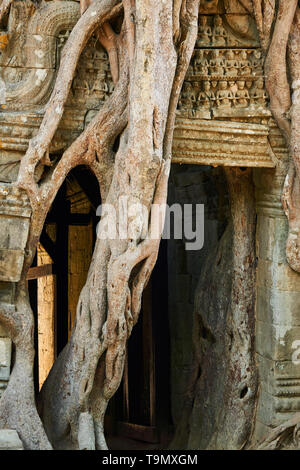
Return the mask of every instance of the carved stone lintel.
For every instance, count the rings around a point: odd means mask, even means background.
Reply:
[[[210,120],[193,120],[178,118],[174,134],[173,153],[173,159],[174,163],[206,164],[212,165],[262,167],[274,167],[275,163],[272,159],[269,148],[268,139],[269,130],[267,125],[246,123],[224,122]]]

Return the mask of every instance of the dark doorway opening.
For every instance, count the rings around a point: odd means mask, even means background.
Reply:
[[[81,166],[72,170],[58,192],[50,210],[47,216],[34,261],[27,277],[30,300],[35,320],[35,359],[34,372],[36,393],[38,392],[47,376],[54,361],[67,343],[73,326],[75,305],[86,278],[89,264],[96,238],[96,228],[98,221],[96,215],[96,211],[101,201],[98,182],[96,178],[87,167]],[[74,265],[78,266],[79,273],[74,271]],[[88,258],[83,264],[81,258]],[[79,246],[85,243],[89,246]]]
[[[172,436],[172,424],[170,404],[170,348],[168,310],[168,280],[167,241],[162,239],[157,262],[148,285],[144,292],[141,312],[139,320],[133,331],[128,343],[126,364],[122,383],[117,393],[111,402],[108,410],[106,424],[109,445],[111,449],[145,448],[167,448]]]

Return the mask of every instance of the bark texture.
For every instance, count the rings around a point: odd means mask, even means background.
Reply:
[[[18,307],[15,312],[0,312],[1,319],[9,328],[16,350],[16,361],[9,386],[0,403],[0,427],[9,426],[17,430],[28,449],[64,448],[71,449],[106,449],[103,424],[107,404],[119,386],[123,372],[126,343],[138,318],[143,290],[148,281],[157,257],[162,227],[161,221],[151,209],[152,204],[165,204],[171,157],[171,150],[176,108],[181,88],[192,54],[197,35],[199,0],[164,1],[144,0],[95,0],[81,2],[82,15],[72,31],[63,51],[55,85],[38,133],[31,141],[20,167],[17,186],[28,193],[33,211],[22,278],[19,286]],[[126,197],[128,208],[135,203],[142,203],[150,212],[147,222],[140,212],[128,217],[132,231],[124,240],[119,234],[113,241],[102,236],[105,221],[100,222],[98,236],[86,284],[80,295],[74,328],[69,342],[56,361],[42,389],[39,399],[40,419],[37,413],[34,400],[32,370],[34,352],[33,345],[33,320],[25,285],[26,273],[32,262],[47,213],[60,187],[70,170],[81,163],[89,166],[100,182],[102,201],[111,204],[118,214],[120,197]],[[87,128],[55,163],[49,158],[48,149],[62,116],[79,57],[87,41],[95,32],[108,53],[116,89]],[[120,34],[113,30],[113,20],[119,16],[124,19]],[[154,239],[147,237],[155,227],[160,235]],[[40,167],[44,168],[43,180],[38,177]],[[114,152],[115,142],[119,142],[118,151]]]
[[[233,230],[233,273],[229,322],[226,331],[229,341],[227,345],[228,364],[226,369],[224,415],[224,446],[227,442],[234,448],[241,449],[247,444],[251,435],[257,388],[257,371],[254,354],[255,320],[255,261],[256,257],[255,247],[256,212],[255,207],[254,188],[251,169],[244,170],[233,168],[225,168],[230,196]]]
[[[195,302],[195,323],[194,343],[200,371],[196,386],[196,391],[190,423],[191,428],[188,447],[192,449],[243,449],[250,442],[252,429],[258,378],[254,354],[255,314],[254,316],[255,292],[255,232],[256,218],[254,192],[251,170],[242,170],[235,168],[225,168],[231,205],[231,220],[216,250],[207,259],[197,290]]]

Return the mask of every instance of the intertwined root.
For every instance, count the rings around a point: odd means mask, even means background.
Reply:
[[[285,422],[281,425],[275,428],[265,437],[257,444],[255,448],[259,450],[265,450],[288,449],[293,449],[300,450],[300,413],[296,413],[291,419]]]

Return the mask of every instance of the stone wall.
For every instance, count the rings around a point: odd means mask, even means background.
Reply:
[[[0,178],[0,303],[13,305],[14,301],[16,283],[20,278],[23,266],[24,252],[27,240],[31,211],[26,194],[22,191],[18,190],[6,183],[2,183]],[[7,333],[0,324],[0,395],[6,387],[9,379],[11,364],[11,359],[12,345]]]
[[[281,205],[281,193],[287,166],[283,164],[278,166],[276,170],[255,170],[255,177],[257,208],[257,253],[258,257],[257,276],[256,323],[256,349],[260,378],[260,388],[256,419],[256,426],[254,440],[260,439],[268,432],[270,428],[278,425],[289,419],[296,412],[300,412],[300,372],[299,368],[300,324],[300,275],[292,270],[286,262],[285,247],[288,230],[288,224]]]

